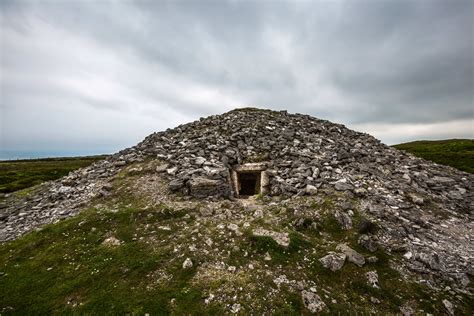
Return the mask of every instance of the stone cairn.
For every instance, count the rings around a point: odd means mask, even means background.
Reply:
[[[94,197],[107,194],[112,188],[110,182],[123,168],[146,159],[155,159],[161,162],[155,171],[165,179],[171,194],[178,193],[188,199],[234,199],[237,194],[235,172],[250,164],[258,165],[263,174],[261,194],[286,198],[337,191],[349,198],[359,199],[366,215],[377,219],[385,230],[379,241],[384,247],[403,251],[408,262],[412,262],[411,269],[439,271],[466,284],[466,274],[472,274],[474,252],[473,247],[474,175],[427,161],[385,145],[370,135],[353,131],[342,125],[300,114],[290,114],[286,112],[244,108],[213,116],[150,135],[137,145],[119,152],[90,166],[73,172],[62,179],[44,184],[37,188],[36,193],[23,200],[6,198],[0,208],[0,241],[10,240],[45,224],[75,215]],[[450,221],[447,225],[433,211],[441,212]],[[466,234],[452,231],[453,226]],[[347,218],[341,210],[339,218]]]

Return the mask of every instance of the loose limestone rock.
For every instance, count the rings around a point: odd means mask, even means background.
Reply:
[[[109,237],[102,242],[103,245],[109,247],[114,247],[119,246],[121,245],[121,241],[113,236]]]
[[[379,288],[379,284],[377,271],[373,270],[375,271],[370,271],[366,273],[366,276],[368,280],[369,285],[370,285],[375,288]]]
[[[262,228],[258,228],[252,231],[254,236],[265,237],[270,237],[279,245],[285,248],[289,246],[290,240],[288,233],[281,233],[268,230]]]
[[[341,179],[335,183],[335,189],[339,191],[350,191],[354,190],[354,186],[352,184],[348,183],[346,179]]]
[[[454,308],[454,306],[449,300],[445,299],[444,298],[442,302],[445,308],[449,315],[455,315]]]
[[[232,231],[238,236],[242,236],[242,234],[244,233],[240,232],[238,225],[234,224],[235,223],[231,223],[227,225],[227,228]]]
[[[309,291],[303,290],[301,293],[302,299],[305,306],[311,313],[316,313],[320,312],[326,308],[326,304],[324,303],[320,297],[320,296],[315,293]]]
[[[191,259],[190,258],[186,258],[182,265],[183,269],[193,268],[191,267],[193,267],[193,263]]]
[[[342,253],[329,252],[328,255],[325,256],[319,259],[320,262],[324,267],[329,269],[334,272],[340,270],[343,266],[345,262],[346,258],[346,255]]]
[[[191,195],[198,198],[202,198],[212,196],[225,196],[229,197],[232,191],[229,184],[222,181],[210,179],[202,177],[198,177],[190,180],[187,185],[188,185],[190,194]]]
[[[352,228],[353,226],[352,220],[350,216],[345,212],[341,211],[336,211],[334,214],[334,215],[336,219],[339,223],[343,229],[348,230]]]
[[[316,186],[308,184],[305,189],[306,194],[309,195],[313,195],[317,194],[318,191]]]
[[[374,252],[378,249],[377,244],[373,237],[363,234],[359,237],[358,242],[358,244],[362,246],[371,252]]]
[[[361,267],[365,264],[365,260],[364,256],[359,253],[351,248],[345,244],[340,244],[335,248],[345,254],[347,256],[347,260]]]

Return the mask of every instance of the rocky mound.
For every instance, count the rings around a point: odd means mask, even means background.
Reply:
[[[247,108],[209,117],[162,132],[152,134],[140,143],[91,166],[77,171],[58,181],[38,186],[24,198],[12,196],[5,201],[1,209],[0,240],[8,241],[36,228],[75,215],[88,206],[115,196],[117,183],[128,177],[133,180],[127,194],[139,194],[142,199],[149,198],[155,203],[187,203],[188,209],[200,209],[198,217],[203,219],[218,213],[215,224],[230,232],[229,239],[242,238],[243,230],[255,238],[270,238],[282,249],[292,248],[291,231],[320,231],[330,246],[317,259],[317,264],[330,271],[338,271],[348,262],[361,267],[379,260],[355,251],[355,244],[368,253],[382,250],[391,255],[390,265],[407,279],[414,278],[438,291],[449,285],[452,296],[470,294],[470,278],[473,274],[474,244],[473,210],[474,206],[473,175],[426,161],[384,145],[370,135],[353,131],[341,125],[304,115]],[[330,303],[308,283],[295,276],[290,280],[283,274],[274,276],[279,289],[283,283],[300,293],[307,310],[316,312],[327,308]],[[201,265],[209,269],[195,277],[212,278],[209,271],[218,271],[222,274],[234,273],[237,267],[206,261]],[[332,224],[324,219],[325,214],[334,219],[346,235],[335,241],[323,231]],[[377,270],[366,270],[363,275],[372,288],[379,288]],[[254,194],[261,199],[253,203],[238,198]],[[444,305],[448,312],[452,312],[452,297]],[[211,211],[206,212],[201,205],[205,200]],[[188,268],[194,261],[183,261],[183,268]],[[226,211],[219,207],[224,202],[231,206]],[[286,212],[273,212],[277,207],[285,207]],[[120,241],[108,238],[109,241],[120,247]],[[265,226],[253,224],[265,218]],[[229,304],[232,308],[240,310],[240,304]],[[271,251],[262,257],[263,265],[267,254],[271,261]],[[314,208],[315,203],[325,209]]]

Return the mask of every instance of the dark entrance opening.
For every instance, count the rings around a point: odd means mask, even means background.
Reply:
[[[242,196],[248,196],[255,195],[260,193],[260,189],[261,173],[259,172],[247,172],[243,173],[239,173],[238,175],[239,187],[239,195]]]

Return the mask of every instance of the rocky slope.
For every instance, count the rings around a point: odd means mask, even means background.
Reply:
[[[393,303],[402,312],[409,314],[439,304],[447,314],[459,308],[464,312],[472,299],[471,277],[473,273],[474,245],[473,222],[474,208],[473,175],[426,161],[384,145],[371,136],[350,130],[341,125],[299,114],[252,109],[241,109],[207,118],[148,136],[143,142],[59,180],[36,187],[24,197],[12,196],[4,200],[0,215],[0,240],[9,241],[41,226],[75,215],[93,205],[97,212],[107,212],[118,207],[124,196],[133,196],[133,201],[144,201],[148,210],[164,204],[173,209],[188,210],[181,231],[177,222],[168,223],[176,235],[167,241],[175,243],[176,255],[174,260],[182,261],[182,269],[194,268],[193,284],[205,284],[215,279],[228,280],[232,285],[208,288],[203,304],[214,302],[229,312],[276,312],[263,306],[263,296],[268,295],[269,301],[278,301],[284,293],[295,293],[307,312],[334,311],[337,305],[361,307],[360,311],[394,312]],[[256,200],[236,199],[229,172],[233,166],[253,162],[264,162],[268,176],[269,194]],[[364,284],[365,296],[358,292],[359,298],[339,296],[335,292],[347,290],[352,286],[345,281],[331,287],[331,279],[324,279],[325,274],[344,275]],[[432,298],[422,309],[421,298],[416,301],[412,282],[425,286]],[[120,247],[122,241],[109,231],[103,239],[113,247]],[[261,293],[253,278],[270,279],[265,295]],[[246,288],[248,297],[243,293],[238,288]],[[399,293],[393,285],[405,290]],[[388,292],[398,292],[393,298]]]

